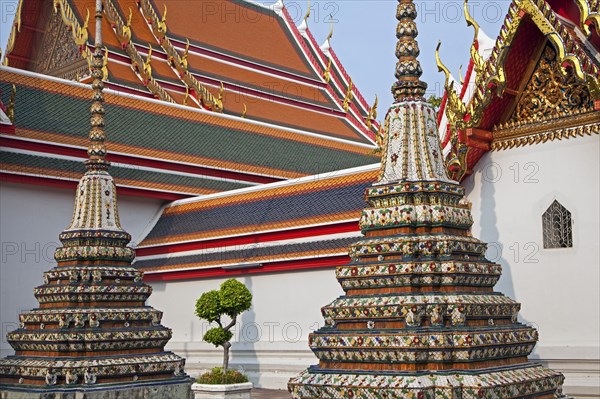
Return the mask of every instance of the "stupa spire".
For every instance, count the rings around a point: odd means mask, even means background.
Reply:
[[[436,110],[423,98],[428,85],[421,81],[422,69],[417,58],[420,52],[416,38],[418,34],[416,23],[417,9],[412,0],[398,0],[397,14],[398,23],[396,34],[398,41],[396,48],[397,64],[395,73],[397,80],[391,88],[395,100],[387,113],[381,139],[382,159],[379,181],[375,184],[387,184],[404,181],[451,181],[447,175],[438,133]]]
[[[399,59],[396,65],[395,76],[397,80],[392,86],[392,91],[395,101],[404,101],[408,99],[423,99],[428,85],[420,80],[423,71],[418,58],[420,52],[418,43],[416,39],[418,32],[415,20],[417,16],[417,10],[413,0],[399,0],[396,17],[399,20],[396,31],[396,36],[398,40],[396,47],[396,57]]]
[[[56,267],[44,273],[44,283],[33,290],[40,307],[19,314],[20,328],[7,333],[7,340],[15,351],[15,355],[0,359],[0,397],[10,399],[26,398],[39,399],[58,396],[92,399],[121,398],[141,398],[156,399],[189,397],[191,380],[184,372],[184,359],[163,349],[171,336],[171,330],[161,325],[162,313],[145,304],[153,289],[142,281],[142,273],[131,265],[136,253],[128,245],[132,237],[121,228],[118,214],[116,188],[113,178],[108,172],[109,163],[106,158],[103,86],[104,60],[102,49],[102,0],[96,0],[96,33],[92,67],[92,82],[91,128],[89,134],[88,158],[85,162],[86,170],[78,185],[71,225],[59,235],[63,246],[55,250]]]
[[[110,164],[106,159],[105,133],[104,129],[105,125],[104,116],[105,116],[103,91],[104,86],[103,79],[103,74],[104,56],[102,50],[102,0],[96,0],[96,6],[95,19],[96,23],[95,32],[95,50],[93,56],[91,72],[93,80],[92,86],[93,92],[91,110],[91,129],[89,133],[89,143],[87,152],[89,158],[86,162],[86,166],[88,170],[106,170]]]
[[[422,72],[417,57],[415,6],[411,0],[398,0],[398,64],[393,92],[395,99],[387,114],[381,140],[383,157],[379,181],[365,191],[367,206],[361,214],[359,225],[364,237],[349,246],[350,263],[336,267],[336,276],[345,293],[321,309],[326,325],[309,335],[309,345],[320,362],[289,381],[288,387],[294,399],[373,398],[437,399],[446,398],[516,398],[547,399],[560,398],[563,375],[526,360],[537,339],[537,330],[518,321],[519,303],[493,290],[501,274],[501,265],[486,259],[487,244],[471,235],[473,221],[470,205],[465,196],[465,189],[447,177],[440,148],[435,109],[423,99],[426,85],[418,79]]]

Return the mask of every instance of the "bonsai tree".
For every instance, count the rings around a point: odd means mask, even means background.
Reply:
[[[234,336],[230,330],[236,325],[238,315],[251,308],[252,295],[245,285],[234,279],[230,279],[222,283],[219,290],[212,290],[202,294],[200,298],[196,301],[196,309],[195,314],[201,319],[206,320],[210,323],[216,322],[217,326],[210,329],[203,335],[203,340],[216,346],[220,346],[224,348],[223,371],[226,372],[229,364],[229,350],[231,346],[230,340]],[[221,318],[228,315],[229,323],[227,324]]]

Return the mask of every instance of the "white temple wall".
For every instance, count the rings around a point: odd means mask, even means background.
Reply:
[[[0,322],[2,327],[1,336],[0,355],[3,357],[14,353],[6,339],[6,333],[18,327],[18,316],[21,312],[39,306],[33,294],[33,289],[42,283],[43,273],[56,265],[53,256],[55,248],[60,244],[58,236],[70,223],[74,205],[74,190],[1,182],[0,187],[0,241],[1,247],[0,258]],[[120,218],[122,225],[132,236],[132,242],[141,240],[140,234],[160,209],[163,201],[155,199],[148,199],[119,196]]]
[[[588,395],[600,398],[600,228],[599,207],[600,137],[595,135],[487,153],[478,163],[473,174],[463,182],[471,201],[474,221],[473,235],[489,243],[488,257],[503,265],[503,274],[495,289],[521,302],[520,322],[531,323],[538,328],[540,339],[531,359],[542,359],[552,367],[564,372],[566,377],[565,391],[579,396]],[[572,213],[573,247],[561,249],[544,249],[542,235],[542,215],[555,199]]]
[[[252,308],[240,316],[232,341],[231,364],[232,368],[242,368],[254,383],[266,388],[285,389],[288,380],[309,365],[318,363],[308,346],[308,334],[324,324],[320,309],[343,293],[335,277],[335,270],[329,269],[244,276],[236,278],[249,288],[253,294]],[[194,314],[196,300],[204,292],[218,288],[225,278],[208,279],[151,283],[154,291],[148,303],[164,312],[162,324],[173,329],[173,337],[166,347],[186,357],[186,370],[193,377],[205,370],[222,364],[222,349],[202,342],[203,333],[209,328],[207,322],[199,320]]]

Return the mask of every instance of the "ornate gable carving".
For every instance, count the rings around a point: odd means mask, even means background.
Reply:
[[[87,61],[81,56],[78,46],[74,43],[72,35],[68,28],[62,21],[59,13],[50,13],[46,27],[40,50],[37,55],[35,71],[40,73],[70,79],[76,79],[77,76],[88,75]]]
[[[542,56],[509,121],[514,122],[539,122],[550,118],[554,118],[564,113],[582,112],[594,110],[593,101],[588,88],[585,84],[577,80],[571,72],[565,77],[561,72],[561,67],[557,59],[556,52],[549,43],[544,50]]]

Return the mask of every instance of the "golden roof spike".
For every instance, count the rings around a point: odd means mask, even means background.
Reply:
[[[15,120],[15,116],[14,111],[15,107],[16,93],[17,89],[15,84],[13,84],[9,101],[7,108],[7,116],[11,122],[12,123],[14,124]]]
[[[157,21],[157,29],[160,34],[165,35],[167,31],[166,21],[167,15],[167,6],[165,2],[164,6],[164,10],[163,15],[160,21]]]
[[[331,18],[330,26],[330,31],[327,37],[326,36],[326,41],[328,45],[332,45],[330,43],[331,38],[333,37],[334,29],[333,18]],[[331,15],[329,16],[331,17]]]
[[[104,50],[104,57],[102,70],[103,72],[103,80],[106,81],[108,80],[109,74],[108,68],[109,52],[108,48],[105,45]]]
[[[479,54],[478,47],[478,42],[480,27],[479,25],[471,15],[469,11],[468,0],[464,0],[464,9],[465,19],[467,23],[467,26],[473,26],[474,30],[474,36],[472,44],[470,50],[470,55],[472,60],[473,60],[475,72],[478,76],[483,69],[485,62],[484,58]]]
[[[377,117],[378,97],[376,94],[373,106],[370,109],[365,121],[366,124],[369,129],[372,127],[372,120],[376,119]]]
[[[439,54],[439,50],[441,46],[441,41],[439,41],[435,53],[436,63],[439,72],[443,72],[445,75],[445,86],[448,102],[446,109],[446,113],[450,125],[456,128],[463,128],[460,125],[464,123],[463,118],[466,113],[466,106],[461,100],[452,83],[451,75],[449,70],[442,62]]]
[[[110,164],[106,159],[105,134],[104,128],[105,126],[104,116],[105,116],[103,91],[104,85],[103,80],[104,74],[103,69],[104,65],[104,55],[102,49],[102,0],[96,0],[96,10],[95,15],[96,23],[95,46],[91,67],[91,74],[93,79],[92,86],[93,90],[91,110],[91,129],[89,133],[89,144],[87,152],[89,158],[86,162],[86,168],[89,170],[106,170]]]
[[[464,81],[462,71],[462,63],[459,67],[459,81],[461,85],[461,87],[464,83]]]
[[[152,53],[153,49],[151,44],[149,44],[149,48],[148,53],[146,59],[143,64],[143,71],[145,76],[144,77],[148,79],[150,79],[152,73],[151,60]]]
[[[308,8],[306,13],[303,19],[305,24],[308,24],[308,18],[310,17],[311,13],[311,5],[310,0],[308,0]]]
[[[87,29],[88,27],[90,15],[89,9],[86,9],[86,18],[83,27],[77,29],[73,31],[73,35],[75,43],[80,47],[84,46],[86,43],[88,39],[88,33]]]
[[[423,99],[427,88],[427,84],[421,81],[422,69],[420,64],[417,58],[420,53],[419,47],[416,38],[418,34],[417,26],[415,22],[417,11],[416,7],[412,0],[399,0],[396,17],[399,20],[396,32],[396,36],[398,40],[396,48],[396,56],[398,59],[396,66],[395,75],[397,80],[392,87],[392,93],[396,102],[413,99]]]
[[[331,79],[331,74],[332,56],[328,57],[328,64],[324,72],[323,73],[323,78],[327,84],[328,83],[329,83]]]
[[[451,75],[449,70],[443,63],[439,55],[439,50],[441,46],[442,42],[440,41],[439,40],[435,52],[436,64],[438,68],[438,72],[444,72],[445,76],[445,86],[447,89],[450,87]]]
[[[188,62],[187,59],[189,54],[189,50],[190,44],[189,39],[186,39],[186,45],[184,51],[184,52],[180,58],[180,66],[185,70],[187,70],[188,66]]]
[[[346,91],[343,103],[343,108],[345,112],[348,112],[350,104],[351,100],[352,102],[354,98],[353,89],[353,84],[352,79],[350,79],[347,90]]]
[[[247,107],[245,103],[243,105],[243,111],[241,115],[239,116],[242,118],[246,118],[247,112]]]
[[[183,105],[187,105],[187,104],[189,97],[189,86],[186,85],[186,92],[185,96],[183,100]]]

